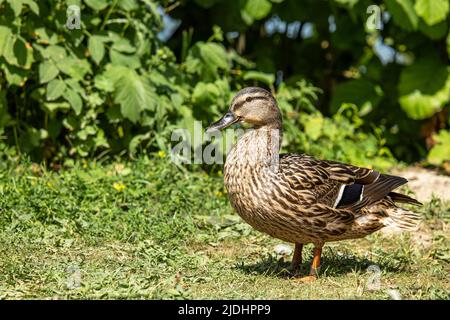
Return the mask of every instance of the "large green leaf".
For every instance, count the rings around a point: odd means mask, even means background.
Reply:
[[[37,3],[35,1],[31,0],[24,0],[24,3],[28,5],[30,7],[31,11],[35,13],[37,15],[39,15],[40,11],[39,13],[39,7]]]
[[[448,99],[450,87],[450,81],[448,81],[443,89],[434,95],[428,95],[424,94],[417,90],[407,95],[402,96],[399,98],[399,102],[404,111],[407,113],[410,118],[417,120],[425,119],[430,117],[437,112],[441,110],[443,106],[449,99]]]
[[[58,69],[54,63],[50,61],[43,61],[39,66],[39,75],[40,83],[46,83],[53,79],[59,74],[59,70]]]
[[[450,130],[440,130],[438,134],[434,136],[436,143],[430,151],[427,158],[429,163],[436,165],[440,165],[447,161],[450,162]]]
[[[148,80],[140,75],[135,71],[128,68],[117,66],[112,66],[108,72],[111,73],[116,73],[115,78],[115,82],[114,101],[120,105],[122,115],[131,121],[136,123],[140,118],[141,112],[145,109],[154,110],[156,105],[156,96]]]
[[[3,54],[8,63],[25,69],[30,69],[31,65],[34,61],[33,54],[33,50],[31,46],[25,42],[23,38],[17,36],[12,47],[7,45],[4,50]],[[13,43],[11,41],[10,40],[9,44]]]
[[[108,3],[108,1],[106,0],[84,0],[84,1],[88,6],[96,11],[98,11],[102,10],[107,7]]]
[[[273,74],[256,71],[248,71],[243,74],[243,79],[246,80],[255,80],[265,84],[269,86],[273,85],[274,81],[275,81],[275,77]]]
[[[267,0],[247,0],[246,4],[244,8],[244,11],[253,18],[257,20],[259,20],[265,17],[270,13],[272,6],[271,2]]]
[[[43,48],[42,47],[38,49],[44,58],[49,59],[53,59],[53,61],[57,62],[61,60],[66,58],[67,54],[65,48],[57,45],[50,45],[50,46]]]
[[[11,85],[24,86],[25,82],[30,75],[28,71],[18,67],[4,63],[5,64],[0,63],[0,65],[5,74],[6,81]]]
[[[139,68],[141,65],[140,58],[135,55],[124,54],[112,49],[111,51],[110,49],[110,59],[113,64],[116,65],[124,66],[129,67],[135,69]]]
[[[86,59],[79,59],[71,57],[66,57],[57,61],[57,66],[60,71],[65,74],[73,78],[78,80],[82,80],[86,74],[91,73],[91,66]]]
[[[17,18],[20,14],[22,10],[22,8],[24,1],[22,0],[5,0],[7,1],[14,12],[14,13]]]
[[[223,46],[215,43],[205,43],[200,46],[200,54],[209,68],[211,69],[215,69],[219,68],[224,69],[229,69],[228,58],[226,52]]]
[[[227,70],[230,68],[229,64],[229,60],[226,52],[223,46],[216,43],[208,43],[198,42],[194,47],[191,52],[191,53],[186,62],[187,68],[197,72],[210,79],[215,78],[218,74],[218,69]]]
[[[48,82],[47,87],[46,97],[48,101],[54,100],[58,98],[63,94],[66,87],[66,86],[63,80],[57,79],[55,79]]]
[[[4,37],[0,43],[0,49],[3,56],[9,64],[21,67],[27,69],[29,69],[33,61],[33,51],[30,45],[27,45],[23,38],[12,33],[3,28]]]
[[[416,0],[415,7],[414,7],[418,15],[423,18],[425,22],[429,25],[433,25],[442,21],[445,20],[447,15],[449,11],[449,0]]]
[[[73,110],[74,110],[76,115],[78,115],[81,113],[82,107],[82,100],[79,94],[75,91],[71,89],[67,88],[67,89],[65,92],[64,97],[69,103]]]
[[[29,6],[32,12],[33,12],[37,15],[39,15],[39,8],[36,2],[32,0],[6,0],[9,4],[13,10],[16,17],[17,17],[21,14],[22,10],[24,4]]]
[[[448,68],[443,64],[439,62],[438,58],[430,58],[432,57],[419,60],[404,69],[401,74],[398,86],[399,96],[399,102],[404,111],[413,119],[424,119],[429,117],[438,111],[449,101],[450,95],[450,80]]]
[[[82,95],[86,94],[85,93],[85,90],[76,79],[65,79],[65,82],[67,86],[71,88],[78,93]]]
[[[93,35],[89,38],[88,45],[89,50],[91,54],[92,58],[96,63],[96,64],[100,64],[100,63],[103,58],[105,51],[103,43],[103,38],[98,36]]]
[[[119,7],[120,7],[126,11],[130,11],[138,9],[138,2],[135,0],[118,0],[118,3]]]
[[[193,103],[197,105],[209,105],[217,103],[217,99],[220,95],[220,91],[218,87],[212,83],[208,83],[200,82],[198,83],[197,83],[194,89],[192,96]]]
[[[5,50],[6,47],[13,46],[13,40],[12,33],[10,28],[6,26],[0,25],[0,57],[4,55],[3,54]],[[10,41],[11,43],[11,44],[9,43]]]
[[[414,9],[414,4],[413,0],[385,0],[386,5],[389,12],[392,15],[394,23],[395,23],[399,26],[408,31],[416,30],[418,26],[419,19]]]
[[[100,74],[96,76],[94,80],[94,84],[97,89],[107,92],[113,92],[114,90],[114,81],[103,74]]]

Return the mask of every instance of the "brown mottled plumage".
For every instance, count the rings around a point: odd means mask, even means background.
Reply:
[[[253,125],[253,129],[246,132],[232,148],[227,157],[224,169],[224,180],[231,204],[242,218],[256,229],[279,239],[296,244],[292,266],[297,267],[301,260],[301,251],[304,243],[313,243],[315,247],[310,276],[303,279],[310,280],[316,277],[320,263],[321,249],[325,242],[364,237],[386,226],[393,226],[406,230],[414,230],[418,219],[416,214],[397,206],[395,202],[419,204],[415,199],[391,191],[408,181],[404,178],[380,173],[374,170],[336,162],[319,160],[305,154],[279,154],[282,131],[281,113],[273,96],[266,90],[254,86],[239,91],[232,101],[230,110],[218,121],[209,127],[208,131],[226,128],[234,123],[243,122]]]

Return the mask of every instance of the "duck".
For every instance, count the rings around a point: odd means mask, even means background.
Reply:
[[[329,160],[321,160],[306,154],[280,153],[282,138],[282,114],[272,93],[260,87],[247,87],[237,92],[232,100],[228,111],[217,121],[205,129],[207,134],[241,123],[249,127],[228,152],[223,170],[224,183],[230,203],[239,216],[255,229],[285,242],[294,244],[291,268],[296,271],[302,263],[302,251],[305,244],[313,244],[313,258],[307,275],[299,279],[303,282],[313,281],[319,276],[321,255],[325,243],[335,241],[362,238],[388,226],[407,231],[416,231],[420,218],[418,214],[399,205],[404,204],[422,205],[418,200],[393,190],[407,183],[406,179],[399,176],[382,173],[376,170]]]

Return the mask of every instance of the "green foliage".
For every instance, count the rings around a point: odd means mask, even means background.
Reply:
[[[161,27],[161,15],[156,11],[157,4],[149,1],[139,5],[136,1],[122,2],[90,1],[78,2],[82,11],[81,30],[71,30],[65,26],[67,4],[62,1],[42,1],[38,3],[31,0],[26,2],[3,2],[0,7],[6,14],[0,18],[0,56],[1,70],[5,76],[0,82],[3,120],[2,127],[6,129],[6,141],[29,153],[36,159],[48,159],[52,161],[62,161],[66,156],[82,157],[126,151],[133,155],[140,146],[167,150],[169,146],[170,130],[176,125],[185,124],[188,128],[196,118],[211,120],[226,108],[233,92],[242,87],[244,81],[260,82],[271,87],[275,79],[273,75],[252,70],[253,64],[238,56],[234,50],[227,51],[222,44],[214,41],[222,39],[220,29],[214,29],[215,34],[207,42],[199,41],[188,48],[184,61],[177,63],[174,54],[156,36]],[[261,16],[254,4],[248,7],[250,13],[260,20]]]
[[[241,12],[242,18],[247,21],[249,25],[250,24],[252,23],[254,19],[259,20],[267,16],[270,12],[272,5],[270,1],[268,0],[247,0],[245,6]]]
[[[393,15],[393,19],[396,24],[402,28],[409,31],[416,30],[418,25],[418,17],[416,12],[414,9],[414,0],[387,0],[385,1],[388,11]]]
[[[429,25],[433,25],[446,19],[449,11],[449,4],[448,0],[437,0],[433,1],[421,0],[417,0],[415,4],[415,9],[418,15],[423,18],[425,22]]]
[[[401,74],[398,89],[400,97],[399,100],[400,104],[411,119],[425,119],[430,117],[437,112],[442,110],[443,106],[450,100],[450,78],[448,70],[445,64],[440,63],[438,59],[434,58],[429,58],[420,60],[404,69]]]
[[[450,130],[441,130],[435,137],[436,143],[430,151],[428,155],[428,161],[432,164],[437,165],[441,165],[446,162],[450,163]]]
[[[214,176],[210,177],[200,172],[189,174],[189,179],[185,179],[187,172],[178,168],[167,160],[166,156],[157,156],[150,158],[141,158],[133,164],[118,163],[106,167],[85,161],[72,163],[71,169],[60,173],[53,172],[37,165],[20,165],[13,163],[1,167],[0,184],[2,215],[0,222],[0,230],[26,230],[37,225],[46,226],[65,225],[61,232],[67,234],[79,234],[91,241],[108,240],[117,240],[124,241],[128,239],[143,240],[150,234],[157,243],[167,243],[176,239],[175,234],[187,241],[197,228],[192,213],[201,216],[213,216],[217,209],[225,205],[226,197],[218,197],[219,192],[223,192],[223,184],[218,182],[221,177]],[[14,190],[12,181],[20,176],[24,179],[20,184],[22,197],[13,196]],[[160,197],[166,197],[167,201],[159,202]],[[209,200],[207,206],[203,200],[206,196]],[[171,220],[179,215],[180,219]]]
[[[9,122],[2,124],[9,130],[14,129],[15,136],[8,135],[8,140],[14,139],[14,143],[22,150],[35,155],[37,159],[48,158],[57,160],[68,155],[86,156],[112,146],[105,137],[105,132],[124,130],[124,126],[111,116],[115,101],[120,106],[122,113],[118,118],[137,120],[140,111],[132,108],[144,108],[143,104],[150,93],[143,94],[145,87],[135,71],[130,69],[124,71],[119,67],[149,68],[150,63],[146,61],[155,50],[147,49],[156,41],[154,29],[161,24],[154,4],[149,4],[148,10],[140,11],[137,5],[125,6],[125,2],[111,4],[101,1],[85,1],[86,7],[81,3],[82,19],[81,30],[71,30],[65,26],[67,4],[62,1],[45,1],[37,2],[31,0],[1,3],[0,8],[4,13],[0,21],[0,33],[4,35],[0,61],[5,78],[0,85],[6,92],[8,111],[11,115]],[[105,78],[110,68],[117,72],[116,77]],[[121,18],[130,18],[130,25],[115,21]],[[124,94],[124,84],[134,90]],[[118,148],[126,147],[126,141],[119,143]],[[141,27],[144,22],[151,24],[150,28]],[[118,134],[111,134],[106,138],[111,139]],[[105,57],[105,52],[109,52],[109,58]],[[132,46],[129,39],[135,40]],[[130,103],[139,102],[131,107]],[[133,128],[128,128],[130,135]],[[19,119],[19,123],[11,119]],[[103,82],[97,80],[102,77]]]
[[[306,153],[313,154],[325,159],[336,159],[340,161],[368,167],[374,166],[380,168],[385,169],[394,165],[392,154],[385,145],[385,140],[382,136],[382,128],[378,127],[372,128],[372,132],[364,132],[361,128],[364,122],[356,105],[344,103],[332,118],[324,117],[319,111],[315,110],[310,101],[306,100],[294,107],[298,96],[309,97],[313,100],[317,98],[315,90],[305,87],[305,83],[299,83],[299,89],[283,92],[283,88],[280,89],[280,98],[283,102],[281,106],[286,113],[285,120],[286,131],[284,148],[289,151],[301,150]]]
[[[322,89],[323,94],[315,105],[318,111],[332,119],[344,103],[355,104],[363,123],[359,129],[370,134],[373,124],[384,129],[379,135],[387,138],[382,144],[392,150],[395,157],[409,161],[425,159],[429,146],[424,142],[432,139],[433,132],[449,126],[440,120],[433,130],[428,129],[436,120],[445,118],[448,111],[450,91],[448,66],[449,62],[449,15],[448,0],[387,0],[374,3],[365,0],[303,1],[260,1],[265,4],[258,7],[264,17],[259,20],[247,13],[247,9],[259,1],[217,1],[196,1],[197,6],[193,8],[182,5],[172,14],[186,26],[194,25],[197,39],[205,38],[211,27],[209,20],[223,29],[224,33],[239,31],[239,36],[226,38],[229,46],[235,48],[254,61],[261,72],[268,73],[282,72],[283,79],[288,88],[295,87],[295,83],[302,78]],[[191,9],[197,12],[197,16],[210,17],[200,26],[190,18]],[[381,29],[372,29],[366,24],[371,18],[380,19]],[[367,12],[368,6],[378,5],[380,17]],[[233,19],[222,19],[223,12],[228,12]]]
[[[69,158],[92,157],[120,154],[134,155],[144,150],[169,150],[171,132],[176,128],[187,128],[192,131],[194,120],[210,122],[224,112],[236,91],[247,85],[259,85],[272,90],[279,100],[286,119],[285,150],[310,152],[320,156],[367,164],[380,157],[380,167],[392,162],[392,155],[403,160],[413,161],[426,157],[425,137],[419,135],[421,125],[440,119],[448,110],[450,91],[448,16],[448,1],[385,0],[379,7],[390,14],[383,21],[383,30],[369,30],[366,26],[368,1],[338,0],[325,2],[283,0],[199,0],[187,2],[162,1],[46,0],[0,1],[0,126],[3,130],[3,144],[17,148],[16,154],[28,153],[35,160],[62,162]],[[157,36],[164,27],[160,9],[166,10],[173,18],[182,20],[181,27],[164,43]],[[80,29],[67,28],[68,8],[71,4],[79,5],[81,14]],[[380,44],[388,45],[396,52],[392,62],[381,63],[376,47]],[[267,28],[274,21],[272,32]]]
[[[356,80],[351,80],[341,83],[336,86],[332,101],[331,102],[331,109],[335,112],[340,108],[343,103],[352,103],[356,105],[361,107],[361,109],[368,109],[372,110],[377,107],[383,95],[382,89],[377,85],[370,81],[365,79],[354,79]]]

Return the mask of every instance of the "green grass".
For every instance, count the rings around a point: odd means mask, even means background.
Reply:
[[[0,297],[4,299],[47,299],[114,298],[129,299],[186,298],[209,299],[215,298],[240,299],[390,299],[388,290],[397,290],[404,299],[449,299],[449,258],[448,217],[450,205],[435,200],[421,208],[424,222],[420,232],[413,235],[405,234],[388,236],[378,233],[364,239],[327,244],[324,251],[321,278],[312,284],[300,284],[287,269],[291,257],[277,255],[273,248],[281,242],[253,230],[235,214],[228,203],[220,174],[207,175],[203,172],[189,172],[175,166],[168,159],[157,157],[142,158],[132,163],[101,165],[92,163],[54,172],[32,164],[8,165],[0,169]],[[379,290],[369,290],[367,283],[372,274],[366,270],[371,265],[378,265],[381,271]],[[301,272],[306,273],[311,255],[311,248],[307,245]]]

